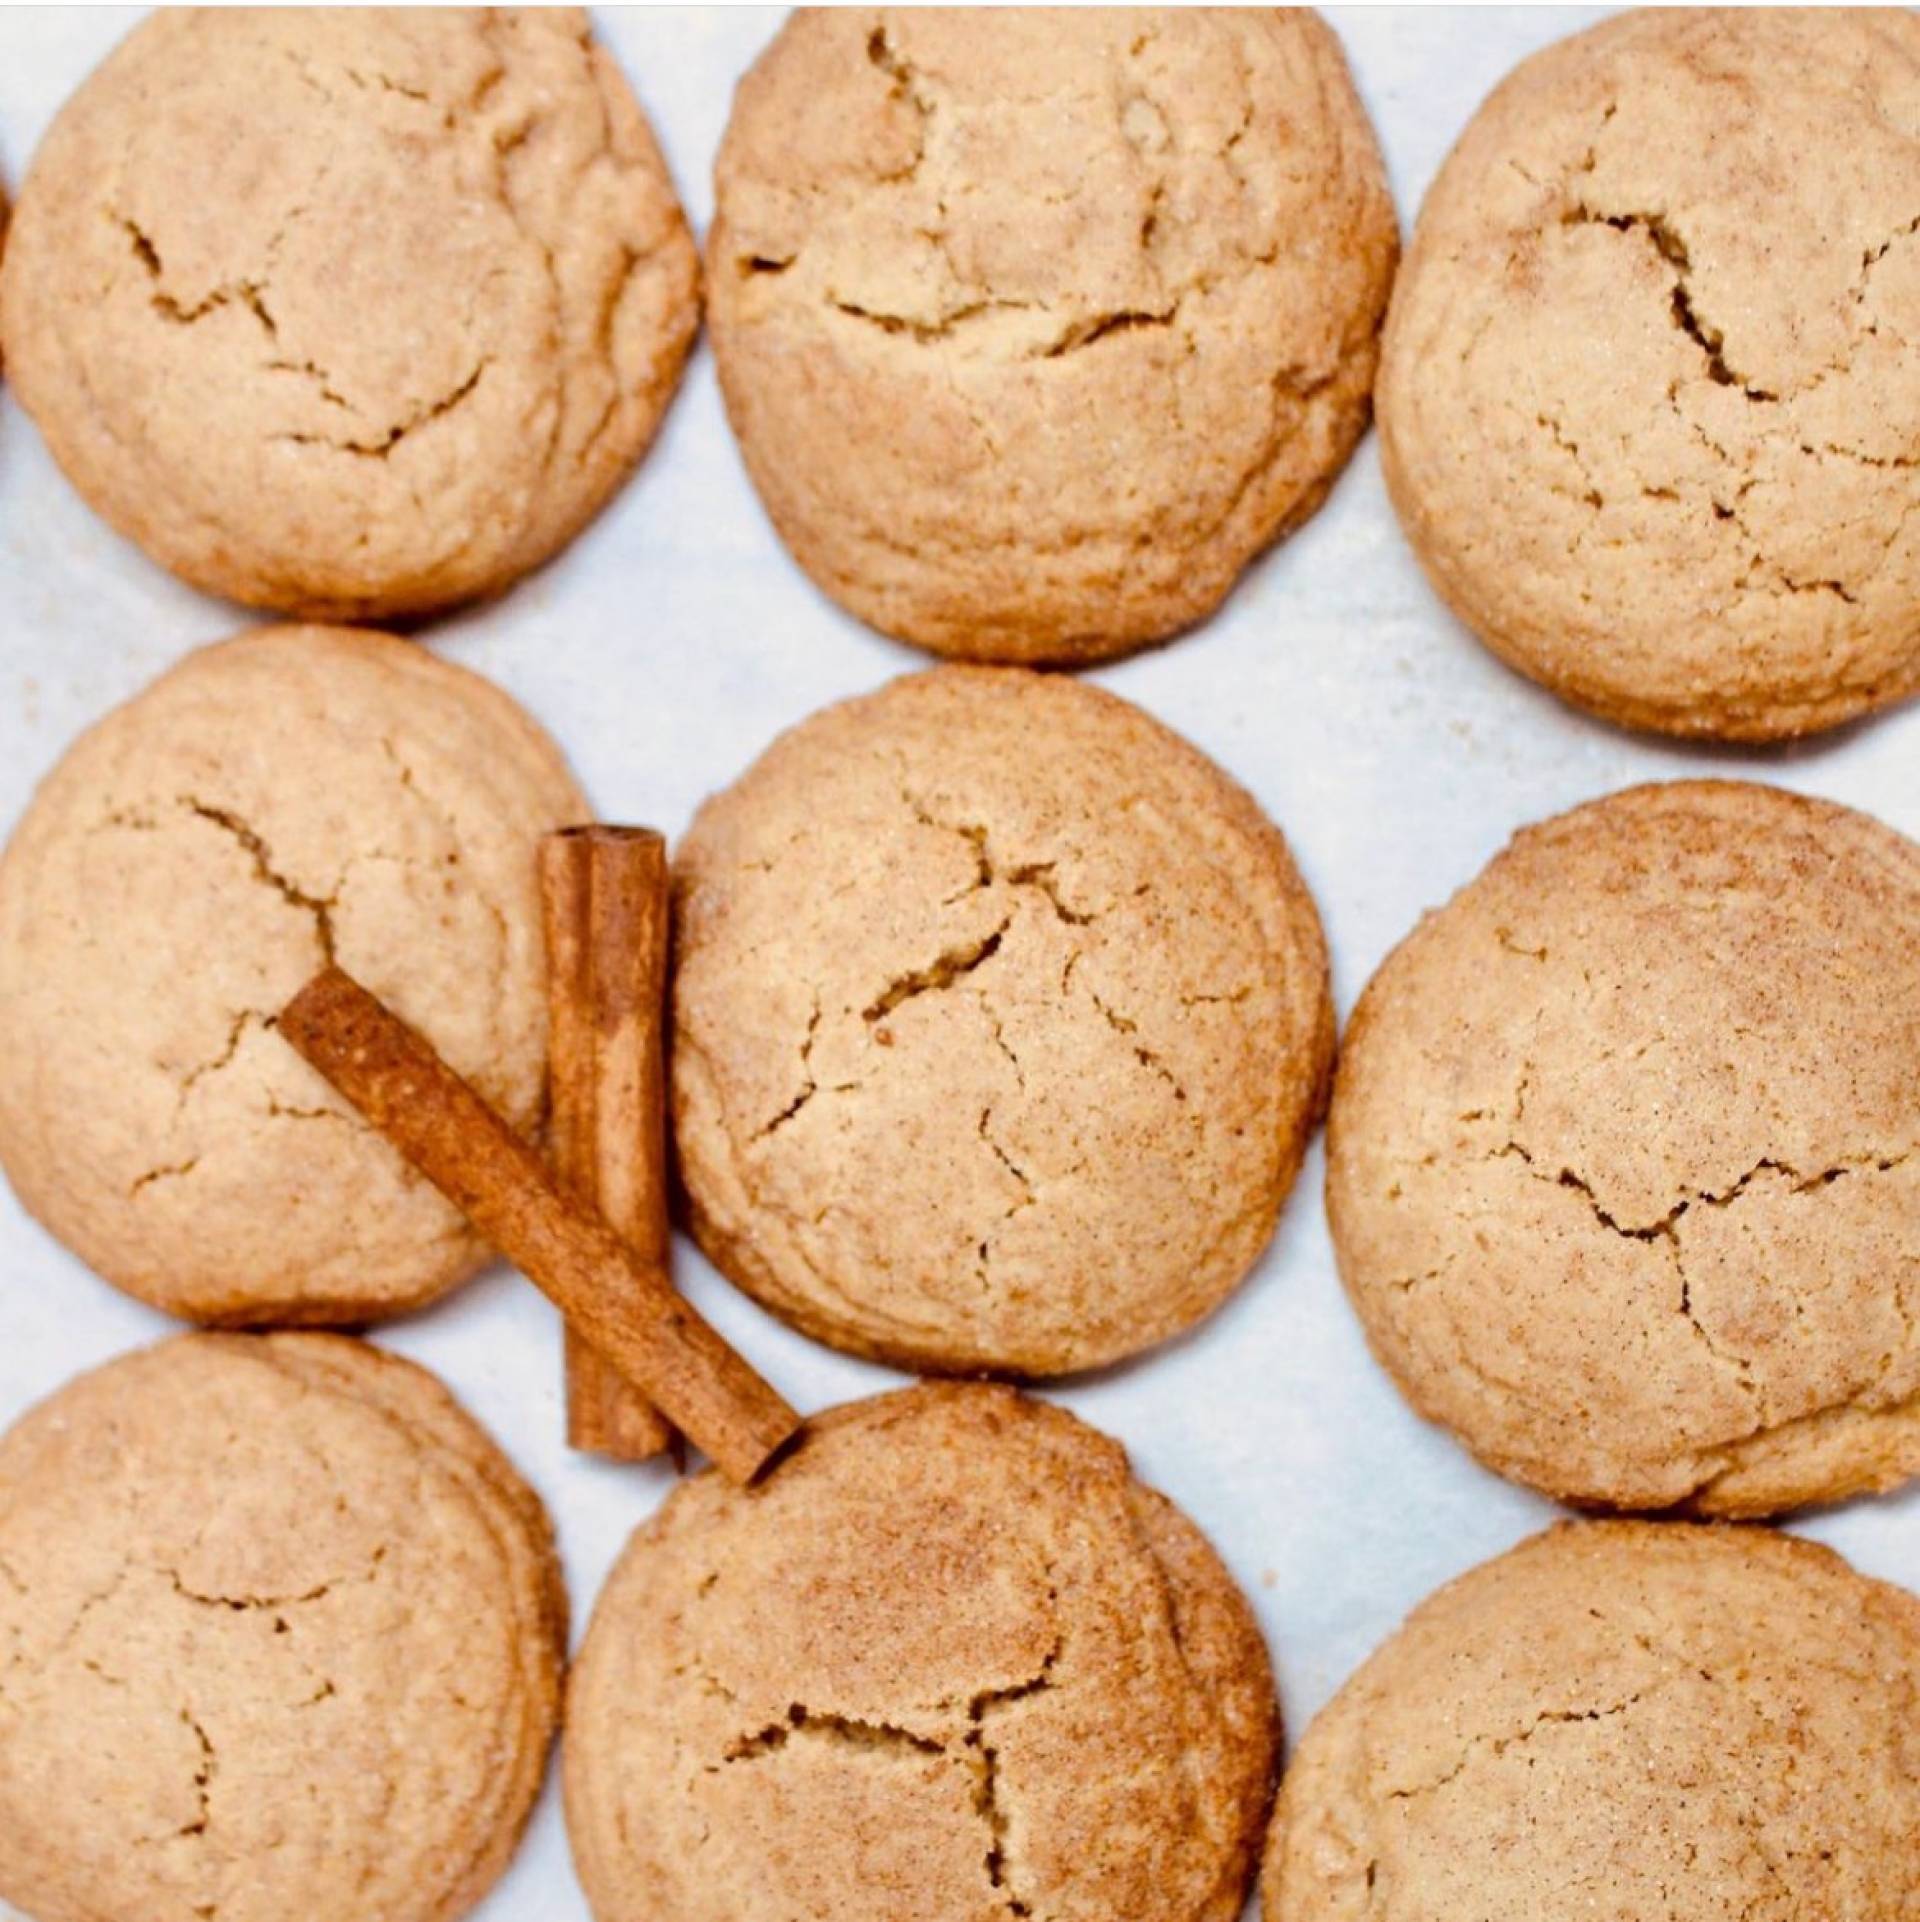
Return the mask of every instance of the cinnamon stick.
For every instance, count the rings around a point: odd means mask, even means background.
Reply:
[[[401,1019],[336,966],[315,975],[281,1013],[278,1028],[291,1045],[467,1217],[481,1234],[549,1296],[588,1342],[737,1482],[751,1483],[798,1430],[798,1416],[673,1289],[660,1269],[634,1253],[600,1217],[562,1194],[537,1153]]]
[[[548,960],[551,1111],[548,1137],[556,1172],[569,1194],[599,1213],[635,1254],[668,1275],[670,1243],[665,1176],[663,1022],[668,943],[668,867],[664,837],[650,829],[598,825],[561,829],[542,838],[538,864]],[[564,1330],[568,1441],[575,1448],[630,1462],[647,1459],[665,1450],[673,1438],[669,1424],[569,1323]]]

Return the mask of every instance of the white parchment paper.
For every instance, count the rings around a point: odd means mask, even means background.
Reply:
[[[1095,676],[1193,739],[1254,791],[1287,833],[1326,918],[1342,1015],[1386,950],[1524,823],[1633,781],[1704,772],[1757,777],[1861,806],[1920,836],[1920,704],[1804,746],[1761,753],[1684,749],[1588,722],[1495,663],[1442,609],[1421,578],[1390,513],[1369,441],[1317,520],[1251,571],[1223,613],[1197,634]],[[1325,1227],[1316,1147],[1268,1256],[1233,1301],[1194,1335],[1136,1363],[1050,1393],[1129,1445],[1141,1474],[1176,1498],[1209,1533],[1254,1600],[1271,1643],[1292,1733],[1425,1592],[1550,1519],[1551,1506],[1500,1481],[1410,1414],[1370,1360],[1340,1291]],[[604,816],[681,829],[702,796],[731,779],[782,727],[923,662],[838,613],[790,563],[749,491],[702,347],[656,449],[632,484],[573,550],[494,607],[435,626],[428,644],[498,680],[554,731]],[[61,479],[12,397],[0,389],[0,826],[9,827],[74,734],[187,650],[247,624],[240,612],[182,588],[98,523]],[[665,1469],[597,1466],[564,1450],[557,1323],[522,1280],[497,1268],[445,1305],[378,1335],[443,1376],[535,1482],[557,1518],[580,1631],[607,1566],[671,1483]],[[1333,9],[1386,149],[1404,227],[1448,146],[1486,93],[1524,53],[1585,23],[1589,10]],[[169,1332],[170,1324],[94,1279],[0,1192],[0,1424],[90,1365]],[[710,169],[736,79],[779,24],[773,9],[664,8],[599,14],[660,135],[696,227],[711,210]],[[0,178],[16,190],[36,141],[62,100],[137,17],[131,9],[0,8]],[[688,1294],[804,1409],[878,1390],[898,1379],[792,1335],[720,1281],[683,1239],[675,1255]],[[551,1785],[519,1857],[481,1913],[490,1922],[585,1922]],[[1920,1587],[1920,1493],[1825,1513],[1798,1524],[1875,1573]]]

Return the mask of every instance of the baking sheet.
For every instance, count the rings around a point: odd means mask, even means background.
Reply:
[[[1375,964],[1419,915],[1472,875],[1518,825],[1635,781],[1706,772],[1756,777],[1865,808],[1920,837],[1920,704],[1803,746],[1767,751],[1701,750],[1630,737],[1580,717],[1495,663],[1437,604],[1396,529],[1369,440],[1315,521],[1251,571],[1222,613],[1194,636],[1092,676],[1184,732],[1253,790],[1286,831],[1325,916],[1343,1017]],[[1205,1528],[1252,1597],[1270,1641],[1292,1733],[1424,1593],[1551,1519],[1552,1506],[1497,1479],[1409,1413],[1369,1358],[1339,1289],[1322,1211],[1316,1146],[1271,1251],[1238,1295],[1197,1333],[1134,1363],[1048,1392],[1129,1445],[1141,1475],[1168,1492]],[[603,815],[680,830],[703,795],[728,781],[785,725],[923,662],[838,613],[790,563],[750,493],[702,347],[654,452],[634,481],[574,549],[497,605],[435,626],[430,645],[498,680],[554,731]],[[178,585],[98,524],[62,481],[12,397],[0,391],[0,823],[10,826],[73,734],[195,645],[237,630],[246,617]],[[580,1630],[611,1559],[671,1484],[666,1469],[599,1466],[564,1450],[557,1322],[520,1279],[496,1268],[446,1304],[378,1335],[443,1376],[535,1482],[556,1517]],[[1592,9],[1332,9],[1385,147],[1404,227],[1449,144],[1487,91],[1524,53],[1585,23]],[[80,1371],[173,1326],[90,1276],[0,1192],[0,1425]],[[661,8],[597,15],[653,118],[696,228],[711,210],[710,169],[736,79],[780,22],[774,9]],[[134,9],[0,8],[0,177],[15,190],[39,133],[67,94],[138,16]],[[686,1292],[803,1409],[875,1391],[900,1379],[792,1335],[719,1280],[683,1238],[674,1253]],[[491,1922],[585,1922],[551,1782],[523,1849],[479,1915]],[[1920,1588],[1920,1494],[1847,1507],[1795,1524],[1872,1572]]]

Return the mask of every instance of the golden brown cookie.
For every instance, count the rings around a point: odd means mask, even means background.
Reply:
[[[1282,1922],[1529,1922],[1576,1915],[1602,1922],[1724,1922],[1737,1917],[1845,1917],[1891,1922],[1909,1913],[1920,1878],[1920,1777],[1914,1757],[1920,1606],[1905,1592],[1859,1576],[1831,1551],[1765,1530],[1650,1523],[1566,1523],[1439,1590],[1361,1669],[1311,1726],[1288,1772],[1262,1872],[1263,1915]]]
[[[42,1922],[283,1922],[291,1916],[449,1922],[475,1904],[505,1866],[533,1803],[556,1722],[567,1604],[544,1510],[493,1443],[425,1371],[355,1341],[313,1335],[183,1336],[79,1377],[0,1438],[0,1897]]]
[[[546,1086],[544,971],[532,852],[539,833],[587,813],[552,741],[498,688],[412,644],[364,631],[278,628],[200,650],[81,737],[43,784],[0,861],[0,1158],[22,1202],[91,1266],[125,1290],[190,1319],[235,1322],[353,1322],[419,1305],[473,1272],[484,1252],[459,1216],[348,1109],[272,1030],[279,1008],[327,959],[335,959],[414,1021],[518,1128],[538,1125]]]
[[[727,1275],[818,1340],[920,1369],[1048,1374],[1095,1366],[1154,1345],[1212,1310],[1264,1249],[1319,1112],[1333,1043],[1326,956],[1315,911],[1280,835],[1255,802],[1200,753],[1131,705],[1087,685],[1017,669],[943,668],[825,710],[779,739],[741,779],[702,808],[677,854],[672,1088],[676,1147],[700,1245]]]
[[[1437,590],[1498,655],[1569,700],[1622,724],[1680,734],[1759,740],[1832,726],[1920,687],[1920,74],[1920,24],[1909,11],[1680,10],[1632,12],[1537,53],[1499,87],[1469,126],[1426,200],[1396,292],[1381,362],[1379,405],[1384,469],[1400,517]]]
[[[595,1922],[869,1922],[878,1915],[969,1922],[1014,1916],[1166,1922],[1231,1922],[1240,1914],[1272,1791],[1279,1729],[1268,1660],[1249,1608],[1203,1537],[1168,1501],[1132,1480],[1123,1449],[1061,1411],[999,1387],[917,1387],[816,1418],[799,1451],[764,1485],[744,1493],[710,1473],[684,1485],[636,1535],[601,1596],[569,1688],[564,1766],[568,1827]]]
[[[1328,1207],[1341,1270],[1376,1352],[1422,1414],[1447,1425],[1496,1470],[1573,1501],[1750,1516],[1896,1485],[1920,1463],[1920,848],[1864,814],[1757,785],[1698,781],[1629,789],[1529,829],[1386,959],[1346,1031],[1329,1129]]]
[[[965,659],[1068,663],[1102,658],[1170,635],[1213,612],[1250,559],[1317,508],[1363,429],[1398,234],[1378,150],[1334,35],[1311,11],[801,10],[742,81],[718,163],[708,267],[715,350],[729,413],[755,486],[795,558],[830,596],[884,632]]]
[[[0,279],[0,324],[11,378],[68,477],[98,512],[188,582],[250,604],[318,619],[416,614],[502,588],[564,546],[608,498],[649,443],[674,387],[697,321],[697,256],[657,147],[628,85],[577,11],[287,9],[160,11],[134,32],[68,103],[34,159]]]

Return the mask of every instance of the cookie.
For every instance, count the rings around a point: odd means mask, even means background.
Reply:
[[[742,81],[719,158],[707,263],[714,348],[728,411],[760,498],[797,561],[829,596],[879,630],[947,655],[1012,662],[1090,662],[1169,636],[1212,613],[1252,558],[1315,511],[1363,430],[1398,235],[1379,152],[1333,33],[1310,11],[801,10]]]
[[[567,1603],[541,1504],[494,1445],[432,1377],[410,1364],[338,1335],[186,1335],[82,1375],[0,1438],[0,1646],[9,1656],[0,1703],[0,1898],[40,1921],[281,1922],[291,1915],[447,1922],[472,1908],[506,1865],[537,1792],[557,1714]]]
[[[817,1418],[801,1448],[766,1484],[744,1493],[709,1473],[683,1485],[635,1536],[603,1592],[569,1685],[563,1783],[574,1858],[596,1922],[865,1921],[880,1915],[975,1922],[1008,1915],[1129,1917],[1129,1922],[1232,1922],[1240,1915],[1272,1790],[1279,1726],[1267,1655],[1248,1607],[1201,1534],[1168,1501],[1132,1480],[1123,1449],[1069,1415],[1000,1387],[916,1387]]]
[[[1739,10],[1633,12],[1547,48],[1514,71],[1471,122],[1427,198],[1396,290],[1381,363],[1379,409],[1385,476],[1403,524],[1437,591],[1495,653],[1566,699],[1620,724],[1684,735],[1759,740],[1828,728],[1920,688],[1920,311],[1920,23],[1908,12]]]
[[[672,1094],[675,1141],[696,1236],[716,1266],[781,1316],[833,1346],[922,1370],[1040,1375],[1092,1367],[1151,1346],[1204,1316],[1236,1286],[1266,1245],[1320,1109],[1333,1043],[1326,956],[1316,913],[1280,835],[1250,797],[1196,750],[1128,704],[1093,687],[1020,669],[945,667],[825,710],[779,739],[737,783],[704,805],[676,855]]]
[[[1691,781],[1626,790],[1529,829],[1386,959],[1347,1028],[1329,1127],[1327,1200],[1341,1271],[1376,1352],[1422,1414],[1447,1425],[1498,1471],[1574,1502],[1752,1516],[1896,1485],[1920,1466],[1920,848],[1868,816],[1745,782]]]
[[[81,737],[42,785],[0,862],[0,1158],[23,1204],[107,1280],[177,1315],[219,1322],[355,1322],[421,1305],[473,1272],[484,1252],[462,1220],[272,1032],[279,1009],[327,959],[335,959],[419,1026],[519,1129],[538,1126],[546,1092],[544,966],[532,854],[539,833],[588,813],[555,746],[502,691],[414,645],[364,631],[282,628],[200,650]]]
[[[1914,1702],[1920,1667],[1920,1605],[1904,1592],[1860,1576],[1829,1550],[1766,1530],[1641,1523],[1564,1524],[1447,1586],[1416,1611],[1315,1720],[1290,1767],[1263,1868],[1263,1913],[1286,1922],[1526,1922],[1557,1915],[1719,1922],[1734,1916],[1846,1917],[1891,1922],[1909,1912],[1919,1866],[1920,1778],[1914,1767]]]
[[[0,324],[11,380],[75,487],[104,518],[189,583],[249,604],[315,620],[414,615],[501,589],[563,547],[607,500],[650,442],[678,378],[697,320],[698,259],[656,144],[626,82],[578,12],[284,9],[156,12],[85,83],[56,120],[29,172],[0,283]]]

